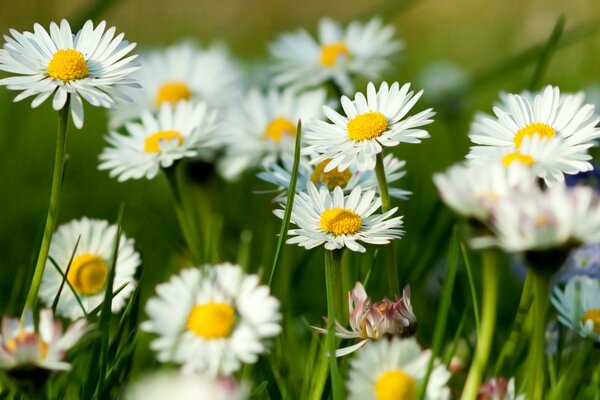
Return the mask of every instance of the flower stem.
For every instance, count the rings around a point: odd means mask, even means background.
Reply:
[[[476,351],[474,357],[461,398],[461,400],[469,400],[476,399],[482,381],[482,377],[489,358],[495,326],[496,319],[498,292],[498,275],[495,251],[487,250],[482,253],[483,260],[482,273],[483,286],[482,291],[482,316],[480,328],[478,334]]]
[[[24,323],[25,315],[27,310],[34,310],[37,304],[38,293],[49,251],[52,238],[55,228],[60,205],[63,175],[64,170],[66,147],[67,127],[70,105],[70,97],[68,97],[64,107],[58,111],[58,119],[55,156],[50,198],[48,210],[41,244],[36,263],[33,277],[22,313],[21,318],[21,323]]]
[[[383,162],[383,151],[376,155],[376,165],[375,170],[381,198],[382,208],[382,212],[386,212],[391,209],[391,205],[388,187]],[[399,281],[395,253],[393,243],[388,246],[386,250],[386,263],[390,288],[393,294],[399,294],[400,292]]]
[[[335,311],[333,287],[333,270],[335,267],[333,251],[326,251],[325,258],[325,274],[327,301],[328,312],[327,315],[327,326],[328,330],[327,337],[331,381],[333,397],[333,400],[340,400],[343,398],[341,378],[338,367],[336,353],[336,341],[334,328],[335,320]]]

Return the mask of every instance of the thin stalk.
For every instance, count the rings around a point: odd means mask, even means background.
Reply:
[[[61,193],[65,159],[66,147],[67,127],[70,105],[70,95],[63,108],[58,111],[58,118],[57,133],[54,165],[51,192],[49,204],[41,246],[38,254],[33,277],[22,313],[21,318],[21,323],[24,322],[26,311],[35,309],[37,302],[38,293],[47,259],[52,238],[55,228],[60,206]]]
[[[326,284],[327,306],[328,310],[327,317],[327,342],[328,346],[330,371],[332,390],[333,396],[333,400],[340,400],[343,398],[341,378],[338,367],[336,353],[336,340],[334,328],[335,322],[335,306],[333,288],[333,279],[334,259],[333,252],[326,250],[325,259],[325,276]]]
[[[480,325],[479,308],[477,300],[477,295],[475,286],[471,267],[469,259],[464,243],[460,244],[461,251],[462,257],[463,255],[463,260],[467,274],[471,295],[473,303],[473,308],[476,330],[478,333],[480,330]]]
[[[376,155],[376,165],[375,170],[381,198],[382,208],[382,212],[386,212],[391,209],[391,205],[388,187],[383,162],[383,151]],[[386,248],[386,264],[390,288],[393,294],[400,294],[400,289],[395,253],[393,243]]]
[[[482,272],[483,287],[482,292],[482,316],[476,351],[467,379],[461,398],[461,400],[467,400],[476,399],[482,380],[483,373],[488,361],[494,334],[497,310],[498,290],[498,272],[496,254],[490,250],[482,252],[483,261]]]
[[[557,21],[547,42],[542,51],[537,63],[533,74],[528,86],[529,91],[536,89],[549,63],[550,59],[558,44],[564,28],[565,22],[565,18],[562,14]]]

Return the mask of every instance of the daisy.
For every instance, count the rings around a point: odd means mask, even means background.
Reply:
[[[336,351],[337,357],[349,354],[364,346],[370,340],[380,340],[387,335],[397,335],[403,337],[411,336],[415,334],[417,327],[417,321],[412,308],[410,297],[410,286],[404,288],[402,297],[394,301],[385,299],[373,305],[361,283],[357,282],[353,290],[348,293],[349,307],[349,318],[350,330],[343,327],[339,322],[335,320],[335,333],[337,337],[348,339],[361,339],[357,344]],[[313,328],[318,332],[327,334],[327,329]]]
[[[0,337],[0,369],[8,370],[33,367],[48,370],[71,370],[71,365],[64,360],[67,351],[76,345],[79,340],[88,330],[88,326],[86,320],[79,320],[75,322],[63,333],[63,327],[60,320],[55,320],[50,309],[40,310],[38,329],[35,328],[32,313],[28,311],[23,326],[17,318],[11,318],[4,316],[2,322],[2,329]]]
[[[123,40],[123,33],[115,36],[115,27],[105,30],[107,24],[103,21],[94,28],[92,21],[88,20],[80,31],[73,35],[68,22],[63,19],[59,26],[55,23],[50,24],[49,34],[40,24],[34,24],[34,33],[28,32],[21,33],[10,29],[11,36],[4,36],[6,43],[0,51],[0,70],[18,75],[0,80],[0,85],[5,85],[8,89],[23,91],[15,98],[15,102],[33,96],[32,107],[37,107],[53,94],[52,106],[56,110],[62,109],[70,98],[70,109],[74,125],[80,129],[83,125],[84,114],[82,98],[95,106],[110,108],[115,106],[114,98],[130,101],[123,89],[127,87],[136,88],[140,86],[130,75],[140,67],[133,61],[138,55],[127,56],[136,45]]]
[[[317,187],[326,186],[331,192],[337,185],[344,189],[345,194],[350,193],[355,187],[359,186],[366,190],[378,190],[377,178],[374,171],[358,171],[353,166],[341,172],[337,167],[327,172],[323,172],[329,160],[324,161],[313,167],[307,158],[300,157],[296,188],[305,188],[307,183],[311,180]],[[263,166],[264,171],[256,175],[261,179],[278,186],[278,190],[282,192],[276,200],[285,198],[291,179],[294,159],[288,155],[283,155],[279,161],[270,161]],[[398,159],[389,153],[383,160],[387,184],[400,180],[406,173],[404,169],[406,162]],[[412,193],[402,189],[389,187],[389,196],[404,200]]]
[[[117,226],[102,220],[84,218],[60,226],[53,236],[46,265],[39,292],[39,296],[45,304],[52,305],[64,278],[56,269],[52,261],[65,273],[70,287],[66,285],[62,289],[56,310],[59,315],[72,319],[84,316],[81,305],[88,314],[103,303],[107,280],[114,263],[113,256],[117,230]],[[134,276],[141,262],[139,254],[134,250],[134,240],[121,235],[119,245],[113,287],[112,312],[117,313],[125,306],[128,299],[138,285]],[[74,253],[74,258],[69,267],[69,261]],[[76,297],[82,301],[80,305]]]
[[[268,287],[260,285],[258,275],[245,275],[239,266],[226,263],[195,269],[185,269],[178,275],[172,277],[170,281],[157,286],[157,296],[150,299],[146,305],[146,311],[151,319],[141,324],[141,330],[159,335],[151,344],[151,348],[158,353],[159,361],[183,364],[185,370],[206,373],[212,376],[231,374],[239,369],[242,363],[255,363],[259,355],[266,350],[265,339],[279,334],[281,330],[278,300],[270,295]]]
[[[508,94],[501,105],[493,108],[495,116],[481,114],[477,115],[471,127],[470,138],[475,144],[466,158],[487,160],[500,158],[504,161],[508,154],[518,157],[523,154],[530,157],[529,163],[536,161],[535,153],[530,149],[523,149],[527,138],[535,138],[539,141],[558,142],[551,156],[542,157],[540,164],[544,167],[538,170],[537,175],[543,178],[549,183],[564,180],[564,174],[573,174],[592,170],[592,165],[588,160],[592,158],[588,153],[589,148],[595,145],[595,141],[600,135],[600,128],[595,127],[600,120],[592,104],[583,104],[584,98],[583,94],[561,95],[558,87],[547,86],[543,91],[537,94]]]
[[[115,128],[132,119],[137,118],[146,111],[156,112],[165,102],[173,105],[182,100],[197,102],[206,102],[210,107],[220,109],[238,99],[242,90],[241,73],[236,63],[230,56],[226,48],[219,45],[214,45],[206,49],[202,49],[190,42],[183,42],[160,50],[149,51],[140,55],[140,63],[142,67],[134,76],[142,86],[142,90],[131,91],[130,95],[134,102],[120,104],[111,114],[110,126]]]
[[[318,188],[311,181],[307,185],[307,192],[298,193],[294,202],[290,221],[299,227],[288,231],[290,237],[286,243],[291,244],[296,244],[307,249],[311,249],[324,244],[325,249],[332,250],[346,247],[353,251],[362,252],[367,251],[359,242],[381,245],[389,243],[391,239],[400,238],[403,232],[402,228],[402,217],[390,217],[397,211],[396,207],[382,214],[372,214],[381,207],[381,200],[375,197],[376,192],[372,190],[363,192],[360,186],[355,187],[348,196],[344,196],[343,190],[337,186],[331,194],[325,187]],[[283,219],[284,209],[273,211],[276,216]],[[280,205],[285,209],[285,203]]]
[[[563,290],[557,286],[554,288],[551,300],[558,313],[558,319],[562,324],[578,333],[581,337],[588,337],[600,343],[600,295],[600,280],[591,278],[586,276],[578,276],[571,279],[566,285]]]
[[[482,385],[479,391],[477,399],[480,400],[525,400],[526,398],[524,394],[518,395],[516,393],[514,377],[507,381],[506,379],[501,377],[497,378],[494,377],[489,379],[486,383]]]
[[[214,378],[198,374],[184,374],[172,371],[154,373],[146,376],[128,387],[125,393],[124,400],[162,400],[170,398],[181,400],[216,399],[221,400],[243,400],[249,398],[250,392],[248,385],[238,383],[233,378],[227,377]]]
[[[228,179],[235,178],[246,169],[258,166],[262,162],[269,159],[275,159],[282,154],[293,154],[295,138],[298,121],[321,116],[321,109],[325,99],[325,91],[319,90],[297,94],[288,90],[282,92],[272,89],[264,94],[257,89],[251,89],[238,107],[230,109],[227,120],[226,153],[219,166],[222,175]]]
[[[374,18],[365,24],[355,21],[350,23],[345,29],[338,23],[328,18],[322,18],[319,24],[318,40],[314,39],[309,33],[304,30],[283,34],[270,46],[270,51],[275,63],[274,68],[275,74],[274,83],[281,86],[288,86],[295,91],[317,86],[332,80],[342,92],[348,94],[353,90],[353,77],[358,76],[373,80],[379,80],[383,71],[390,69],[390,60],[399,53],[403,46],[402,42],[394,39],[394,28],[389,25],[384,27],[380,19]]]
[[[376,400],[399,399],[412,399],[416,398],[418,386],[425,376],[431,354],[429,350],[423,351],[414,338],[402,339],[395,337],[390,340],[382,340],[378,342],[370,342],[358,352],[358,356],[351,361],[349,376],[346,385],[349,392],[348,400]],[[450,399],[450,390],[446,385],[451,375],[439,360],[435,360],[434,367],[426,387],[425,400]]]
[[[404,84],[401,89],[396,81],[389,87],[385,81],[377,92],[372,82],[368,84],[366,97],[361,93],[356,93],[354,102],[344,95],[340,100],[346,117],[327,106],[323,106],[323,112],[332,123],[317,120],[309,121],[306,127],[305,141],[308,146],[303,150],[303,154],[314,156],[312,162],[317,164],[327,159],[331,160],[324,169],[327,172],[337,167],[343,171],[354,163],[358,171],[374,170],[376,162],[376,155],[383,151],[383,146],[397,146],[400,142],[419,143],[421,139],[430,137],[427,131],[417,128],[432,122],[433,111],[429,109],[404,119],[421,96],[422,91],[416,94],[409,90],[411,84]]]
[[[110,170],[110,177],[117,177],[120,182],[130,179],[153,179],[161,168],[169,168],[174,162],[183,158],[200,158],[206,160],[210,160],[218,142],[213,136],[219,128],[216,112],[208,110],[205,103],[194,104],[189,102],[180,102],[174,106],[168,103],[162,105],[157,115],[145,111],[141,116],[141,122],[132,122],[125,125],[128,135],[124,135],[112,130],[106,139],[110,146],[105,148],[99,158],[100,162],[98,169],[103,170]]]

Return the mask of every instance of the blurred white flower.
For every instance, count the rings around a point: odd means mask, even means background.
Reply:
[[[600,280],[591,278],[586,276],[575,276],[565,284],[564,290],[559,286],[554,287],[551,300],[558,313],[558,319],[563,325],[576,332],[581,336],[590,338],[600,343]]]

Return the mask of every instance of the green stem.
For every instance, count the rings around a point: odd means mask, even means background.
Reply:
[[[21,323],[24,322],[26,311],[35,309],[37,302],[38,293],[49,251],[52,238],[55,228],[60,205],[63,175],[64,169],[66,148],[67,126],[70,107],[70,97],[68,97],[64,107],[58,113],[58,118],[57,133],[54,165],[50,199],[44,230],[43,237],[36,263],[33,278],[28,293],[25,305],[21,317]]]
[[[391,205],[388,187],[386,179],[383,161],[383,151],[376,155],[376,165],[375,170],[381,198],[382,208],[382,212],[386,212],[391,209]],[[390,288],[393,294],[400,294],[400,289],[395,253],[393,243],[388,246],[386,250],[386,263]]]
[[[546,360],[544,355],[545,343],[546,317],[547,311],[549,304],[549,290],[551,274],[546,271],[530,268],[532,275],[533,304],[531,310],[532,324],[532,333],[529,345],[528,364],[526,368],[529,379],[526,380],[527,388],[527,399],[536,400],[540,400],[544,398],[544,391],[546,367]]]
[[[334,327],[335,325],[335,306],[333,288],[333,270],[335,267],[333,251],[326,251],[325,258],[325,277],[326,283],[327,305],[328,310],[327,317],[327,326],[328,330],[327,337],[331,381],[333,397],[333,400],[340,400],[343,398],[341,378],[338,367],[336,353],[336,340]]]
[[[482,377],[488,361],[494,333],[497,309],[498,291],[498,272],[496,255],[493,251],[489,250],[482,253],[483,260],[482,275],[483,282],[482,295],[482,316],[476,351],[474,357],[461,398],[461,400],[467,400],[476,399],[482,381]]]

